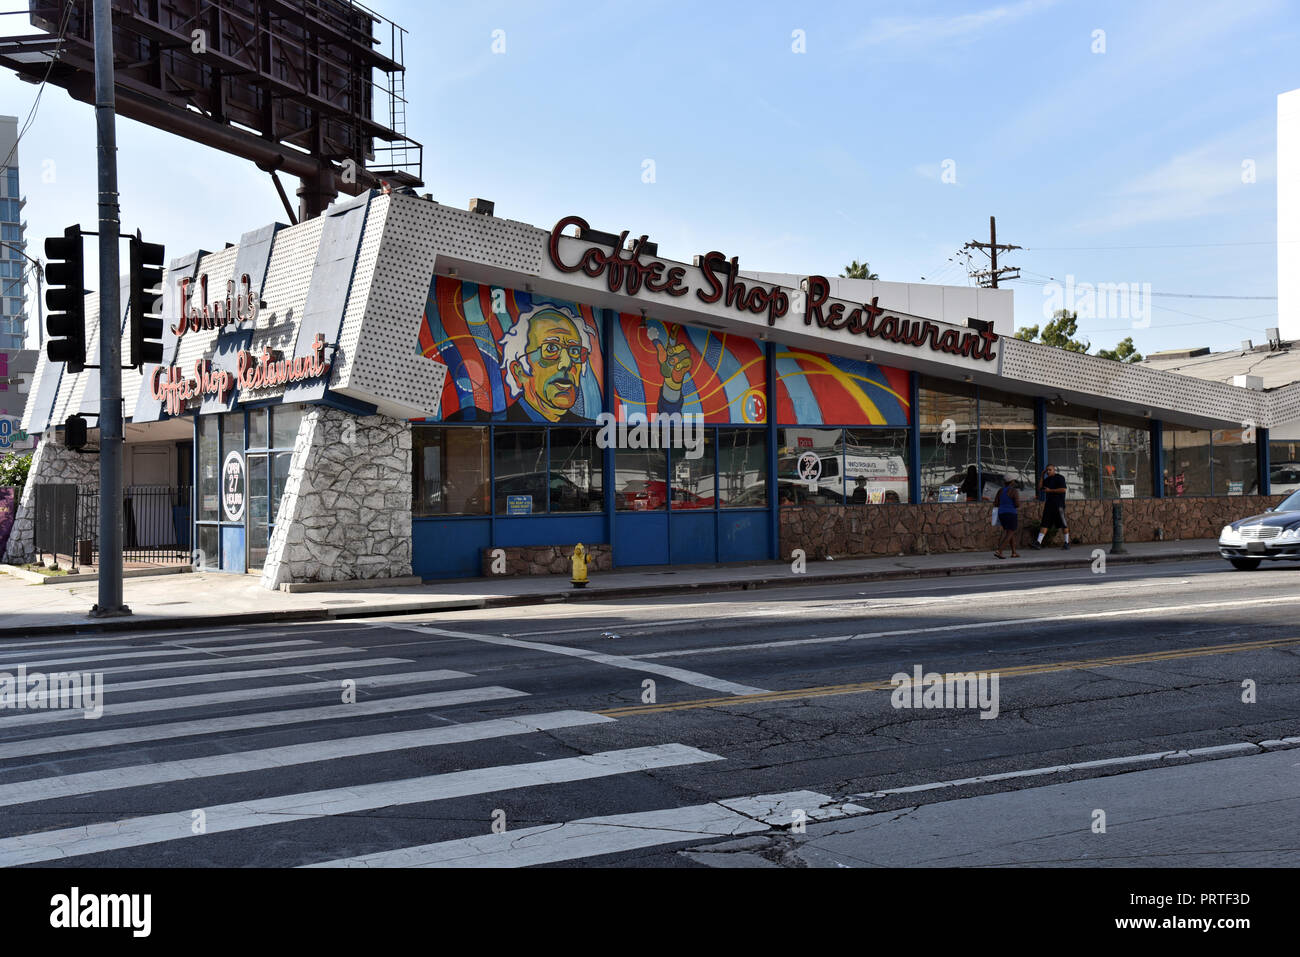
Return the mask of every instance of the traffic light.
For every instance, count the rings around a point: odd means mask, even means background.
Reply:
[[[163,320],[154,310],[153,305],[162,292],[164,248],[162,244],[144,242],[138,235],[130,239],[130,309],[129,318],[130,340],[130,365],[138,368],[147,363],[161,363],[163,356]]]
[[[68,372],[81,372],[85,365],[86,342],[83,240],[79,224],[65,228],[63,237],[50,237],[45,240],[44,248],[48,262],[44,270],[45,279],[49,287],[45,293],[46,305],[50,312],[46,320],[46,327],[50,337],[47,347],[47,356],[51,361],[66,363]]]
[[[66,420],[64,426],[64,444],[67,449],[74,450],[84,449],[88,441],[87,432],[87,423],[85,418],[79,415],[71,415]]]

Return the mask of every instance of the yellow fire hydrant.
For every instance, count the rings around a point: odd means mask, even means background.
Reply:
[[[571,582],[574,588],[584,588],[588,583],[588,575],[589,557],[583,544],[579,543],[575,546],[572,557],[572,574]]]

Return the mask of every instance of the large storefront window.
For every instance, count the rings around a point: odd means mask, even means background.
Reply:
[[[1216,430],[1212,436],[1212,463],[1213,495],[1242,495],[1258,493],[1258,444],[1243,441],[1243,429]]]
[[[205,416],[198,419],[197,436],[197,465],[198,469],[197,514],[198,521],[218,521],[219,496],[220,450],[218,439],[218,416]],[[208,555],[216,556],[215,548],[208,553],[200,541],[200,546]]]
[[[1151,436],[1149,424],[1142,420],[1130,420],[1104,412],[1102,424],[1102,454],[1101,493],[1103,498],[1146,498],[1152,495],[1151,470]]]
[[[1066,479],[1067,501],[1079,499],[1093,499],[1101,497],[1100,478],[1100,434],[1097,413],[1067,414],[1049,410],[1047,414],[1047,461],[1044,465],[1054,465],[1058,473]]]
[[[603,510],[604,479],[603,472],[603,453],[596,443],[597,430],[589,428],[558,428],[548,430],[550,446],[550,511],[555,512],[587,512]]]
[[[413,517],[477,515],[521,516],[601,511],[604,506],[603,451],[597,446],[597,428],[547,428],[515,426],[442,428],[413,426]]]
[[[778,431],[778,494],[781,505],[844,504],[843,442],[843,430],[836,428],[783,428]]]
[[[616,509],[628,511],[658,511],[666,508],[668,497],[668,477],[667,452],[662,450],[647,450],[617,449],[614,454],[615,472]]]
[[[1186,429],[1166,424],[1163,431],[1164,469],[1163,479],[1165,487],[1164,492],[1166,497],[1203,496],[1211,494],[1211,478],[1210,431],[1202,429]]]
[[[991,499],[1007,474],[1014,476],[1023,490],[1034,490],[1037,480],[1035,404],[1033,400],[981,388],[979,399],[980,466],[983,476],[984,498]]]
[[[848,504],[899,504],[909,502],[909,478],[907,462],[908,431],[900,429],[847,429],[845,435],[845,490]]]
[[[671,508],[675,510],[713,508],[716,500],[716,455],[715,430],[707,429],[702,437],[701,445],[697,448],[698,456],[694,458],[689,457],[687,449],[675,447],[672,451],[672,463],[674,478],[671,496]]]
[[[1286,494],[1300,489],[1300,427],[1293,426],[1270,431],[1269,455],[1270,477],[1270,494]]]
[[[291,449],[295,447],[303,412],[302,407],[297,405],[277,406],[272,411],[272,426],[271,435],[273,448]]]
[[[718,441],[718,498],[722,507],[748,507],[755,508],[768,506],[768,492],[767,473],[768,469],[766,432],[758,429],[720,429]]]
[[[497,514],[512,514],[519,515],[546,512],[548,503],[548,486],[546,462],[545,431],[537,429],[517,428],[497,428],[494,435],[495,507]]]
[[[488,492],[490,475],[488,429],[483,427],[443,428],[415,427],[413,431],[413,515],[417,517],[463,514],[487,514],[490,506]]]
[[[966,478],[968,467],[977,464],[977,405],[973,387],[921,377],[919,394],[919,425],[921,480],[921,501],[938,501],[940,487],[946,485],[960,485]]]

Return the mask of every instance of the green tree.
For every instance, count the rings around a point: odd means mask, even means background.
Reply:
[[[1055,312],[1052,319],[1040,330],[1038,325],[1019,328],[1015,333],[1015,338],[1027,341],[1038,341],[1046,345],[1086,354],[1091,347],[1087,339],[1076,339],[1078,318],[1077,313],[1062,309]],[[1126,337],[1112,350],[1099,350],[1097,357],[1125,363],[1141,362],[1144,357],[1136,350],[1131,337]]]
[[[855,259],[852,263],[846,266],[840,276],[842,278],[874,280],[878,280],[880,276],[870,270],[869,263],[865,262],[860,263]]]
[[[0,458],[0,487],[6,487],[11,486],[16,488],[16,498],[20,499],[31,466],[32,454],[12,451]]]
[[[1099,350],[1098,356],[1107,359],[1124,363],[1137,363],[1142,361],[1143,357],[1136,349],[1131,337],[1127,337],[1118,343],[1114,350]]]
[[[1078,317],[1077,313],[1062,309],[1055,312],[1052,320],[1047,323],[1041,332],[1040,340],[1043,344],[1074,352],[1087,353],[1090,347],[1089,341],[1076,339]]]

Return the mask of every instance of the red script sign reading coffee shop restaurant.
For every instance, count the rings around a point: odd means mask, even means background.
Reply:
[[[311,355],[287,359],[269,349],[264,349],[260,358],[243,349],[236,354],[236,372],[212,370],[210,360],[202,359],[196,360],[193,377],[188,377],[177,367],[156,367],[150,381],[152,399],[164,400],[167,412],[175,416],[183,411],[190,400],[211,394],[223,403],[236,387],[244,391],[268,388],[325,376],[330,372],[331,364],[324,360],[325,337],[318,333],[313,340]]]
[[[809,276],[803,282],[806,307],[802,313],[805,325],[885,340],[918,348],[925,344],[932,351],[990,361],[996,358],[993,347],[999,336],[991,331],[967,331],[922,319],[889,315],[874,296],[871,301],[849,309],[844,302],[829,302],[830,283],[824,276]],[[563,273],[581,272],[592,278],[604,277],[609,291],[636,295],[641,289],[678,298],[691,292],[684,266],[670,266],[659,260],[640,260],[649,238],[644,234],[626,248],[629,231],[622,231],[610,250],[599,244],[588,247],[575,262],[565,263],[560,254],[560,240],[566,228],[576,225],[583,234],[591,228],[583,218],[571,215],[558,221],[549,236],[548,251],[552,264]],[[748,284],[739,278],[738,259],[713,250],[698,259],[698,269],[704,284],[694,290],[697,299],[709,305],[723,300],[728,308],[757,315],[765,314],[769,327],[788,314],[793,303],[783,287]]]

